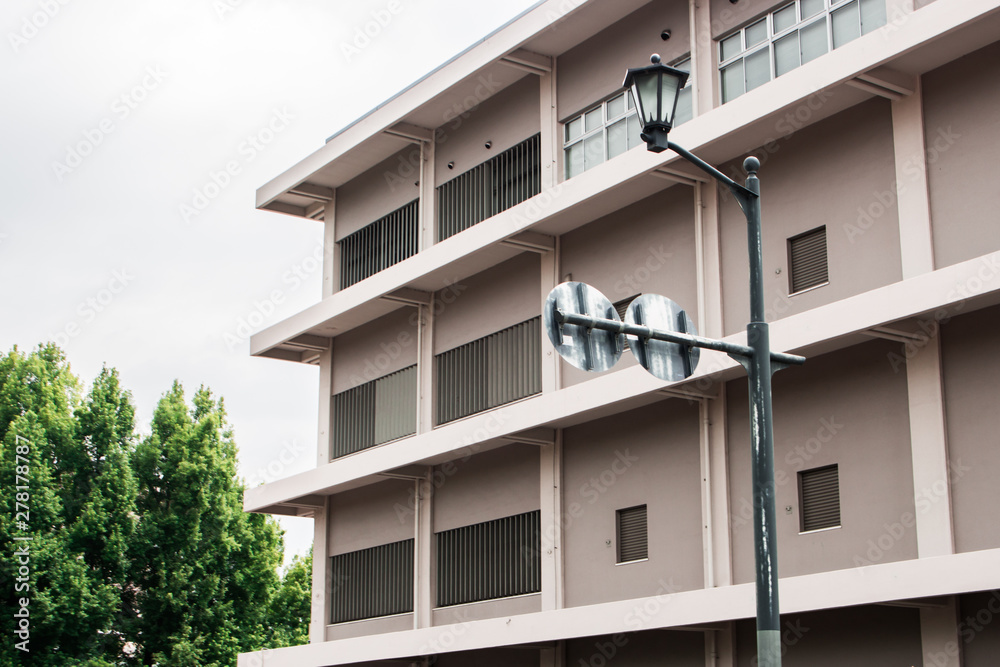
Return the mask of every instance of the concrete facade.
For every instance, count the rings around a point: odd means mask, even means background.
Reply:
[[[420,252],[345,289],[337,289],[338,249],[329,252],[321,301],[252,337],[252,354],[320,365],[317,468],[246,492],[246,510],[315,518],[311,644],[241,655],[240,665],[528,665],[532,667],[678,665],[733,667],[756,664],[747,386],[743,368],[723,354],[706,352],[691,378],[667,384],[643,372],[627,350],[614,370],[589,374],[560,361],[544,334],[532,363],[539,388],[498,405],[437,425],[441,355],[539,316],[547,293],[563,280],[587,281],[615,302],[640,294],[664,294],[684,306],[703,334],[743,343],[748,309],[745,219],[728,193],[672,154],[634,148],[565,179],[565,124],[618,95],[623,74],[659,51],[666,63],[691,56],[694,118],[671,131],[671,138],[737,178],[745,155],[760,157],[766,306],[773,348],[807,356],[806,365],[777,372],[773,384],[778,548],[784,665],[977,666],[1000,664],[1000,521],[997,512],[1000,353],[994,343],[1000,322],[1000,190],[985,183],[999,142],[1000,0],[885,1],[886,23],[721,105],[720,41],[787,4],[763,1],[547,0],[363,118],[258,191],[258,208],[319,220],[332,244],[418,197]],[[449,237],[438,241],[436,188],[538,134],[537,194]],[[416,365],[417,433],[331,460],[332,426],[360,415],[332,413],[330,396]],[[413,538],[412,610],[332,624],[335,589],[330,559]],[[537,515],[537,538],[503,566],[511,578],[532,577],[526,592],[440,605],[439,573],[451,575],[483,559],[473,545],[446,560],[439,551],[443,533],[490,534],[500,520]],[[827,281],[793,292],[791,238],[824,226]],[[805,530],[807,475],[836,465],[839,524]],[[620,511],[645,507],[646,557],[624,559]],[[488,386],[519,347],[484,342],[491,361],[467,371]],[[485,182],[484,196],[498,198],[516,175]]]

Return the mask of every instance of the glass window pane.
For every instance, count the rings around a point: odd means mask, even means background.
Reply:
[[[745,58],[744,61],[746,84],[746,90],[749,91],[767,82],[771,79],[770,65],[769,61],[770,55],[768,48],[763,48]]]
[[[582,135],[583,125],[582,117],[578,117],[569,122],[565,125],[566,142],[571,141]]]
[[[656,106],[655,102],[657,98],[657,76],[648,76],[639,78],[636,83],[638,89],[639,101],[647,100],[652,102],[652,108],[642,108],[642,112],[646,115],[641,120],[644,124],[651,121],[657,112]]]
[[[749,26],[745,29],[747,48],[750,48],[765,41],[768,37],[766,18],[754,24]]]
[[[804,20],[816,15],[824,10],[824,0],[800,0],[800,6],[801,18]]]
[[[799,66],[799,54],[798,33],[795,32],[774,42],[775,62],[775,75],[779,76]]]
[[[589,132],[603,126],[602,110],[599,106],[598,108],[588,112],[585,115],[585,132]]]
[[[565,153],[565,163],[566,177],[570,178],[583,172],[585,167],[584,162],[584,147],[582,141],[568,148]]]
[[[832,13],[833,48],[837,48],[859,37],[860,35],[860,22],[858,12],[858,3],[856,1]]]
[[[742,36],[741,31],[725,39],[720,42],[720,61],[725,61],[737,55],[743,51],[742,44]]]
[[[772,17],[773,21],[773,30],[775,34],[779,33],[793,26],[797,22],[795,5],[792,4],[773,13]]]
[[[604,161],[604,145],[603,133],[599,133],[584,140],[584,151],[585,155],[584,159],[585,163],[584,169],[589,169]]]
[[[607,116],[609,119],[616,118],[625,112],[625,95],[620,95],[607,102]]]
[[[607,154],[609,159],[613,158],[627,150],[626,125],[626,120],[623,119],[609,126],[607,132]]]
[[[826,21],[825,19],[821,19],[803,28],[799,32],[800,37],[801,59],[802,65],[827,52],[828,48]]]
[[[673,127],[676,127],[692,118],[692,89],[689,85],[679,92]]]
[[[628,148],[632,148],[642,143],[640,136],[642,129],[640,125],[638,114],[633,114],[627,117],[627,144]]]
[[[862,34],[866,34],[886,24],[886,9],[884,0],[860,0],[861,28]]]
[[[722,91],[723,103],[730,101],[743,94],[744,90],[743,61],[741,60],[733,63],[722,70]]]
[[[625,96],[627,100],[627,108],[630,110],[634,108],[634,102],[631,90],[627,92]]]

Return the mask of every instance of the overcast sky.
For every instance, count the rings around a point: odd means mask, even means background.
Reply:
[[[0,348],[28,350],[53,339],[66,351],[73,371],[89,386],[104,364],[116,367],[136,400],[140,433],[147,434],[155,403],[177,378],[189,395],[202,383],[224,398],[241,452],[241,473],[251,482],[280,478],[315,465],[318,372],[315,367],[250,357],[246,331],[262,329],[320,300],[320,272],[313,259],[322,241],[321,224],[253,209],[256,189],[320,147],[330,135],[533,4],[536,0],[307,0],[280,2],[276,0],[4,0],[0,23],[5,38],[0,50],[0,179]],[[284,519],[287,554],[303,552],[311,545],[312,520]]]

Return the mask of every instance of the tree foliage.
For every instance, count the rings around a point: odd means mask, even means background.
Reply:
[[[281,532],[273,518],[242,512],[243,485],[237,474],[237,447],[221,401],[204,387],[195,392],[189,406],[178,382],[163,396],[153,415],[150,436],[136,439],[134,403],[115,369],[104,368],[81,399],[79,384],[59,348],[46,344],[27,355],[16,349],[0,357],[0,596],[5,608],[16,612],[27,598],[30,652],[18,650],[16,630],[23,621],[10,613],[3,614],[0,627],[8,640],[0,644],[0,665],[113,667],[131,665],[170,667],[235,666],[237,652],[304,642],[308,623],[310,566],[296,558],[283,581],[276,572],[282,556]]]

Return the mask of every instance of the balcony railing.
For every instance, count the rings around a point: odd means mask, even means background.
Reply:
[[[443,240],[540,193],[540,135],[535,135],[438,187],[438,239]]]
[[[334,414],[332,458],[337,458],[416,433],[417,367],[413,365],[404,369],[339,393],[333,396],[333,408]]]
[[[332,595],[332,624],[409,612],[413,611],[413,587],[414,539],[400,541],[331,557]]]
[[[437,376],[437,423],[441,424],[541,392],[540,318],[536,317],[440,354],[436,356]]]
[[[347,236],[340,241],[340,288],[346,288],[417,253],[419,246],[418,200],[415,200]]]

